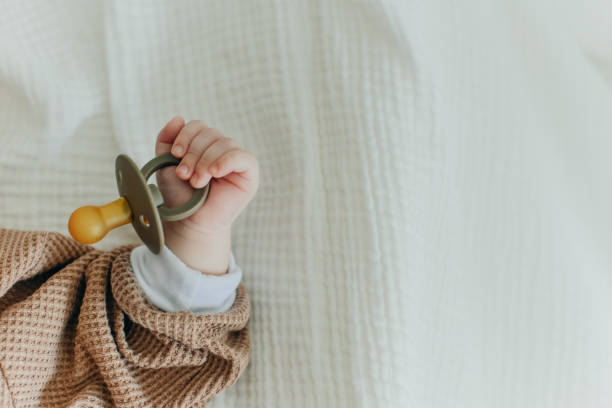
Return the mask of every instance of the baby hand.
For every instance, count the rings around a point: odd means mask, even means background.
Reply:
[[[187,265],[208,274],[221,274],[226,272],[229,260],[231,225],[255,194],[259,184],[259,169],[257,161],[251,153],[241,148],[235,140],[225,137],[218,130],[208,127],[201,121],[191,121],[185,125],[184,119],[178,116],[172,119],[160,132],[156,144],[156,156],[169,152],[174,156],[182,159],[178,166],[164,168],[157,172],[158,186],[169,209],[181,205],[191,197],[195,188],[201,188],[210,182],[210,190],[204,205],[188,218],[174,222],[163,221],[166,245]]]

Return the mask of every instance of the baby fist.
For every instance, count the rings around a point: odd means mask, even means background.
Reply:
[[[178,116],[171,119],[158,135],[156,146],[156,156],[169,152],[181,161],[176,168],[170,167],[164,168],[157,172],[158,186],[168,207],[172,208],[183,204],[190,198],[195,188],[201,188],[210,182],[210,189],[206,200],[202,207],[189,217],[176,222],[163,222],[168,245],[179,240],[178,236],[185,240],[196,241],[200,240],[202,246],[226,236],[229,242],[229,231],[233,222],[254,196],[259,186],[259,165],[253,154],[241,148],[240,144],[233,139],[226,137],[219,131],[198,120],[191,121],[186,124],[182,117]]]

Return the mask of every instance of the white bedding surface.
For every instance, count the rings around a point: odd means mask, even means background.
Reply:
[[[141,165],[152,157],[156,133],[173,114],[202,119],[238,140],[259,157],[262,173],[261,191],[234,228],[233,249],[252,300],[252,362],[237,384],[213,401],[212,407],[609,407],[612,403],[612,183],[612,7],[606,0],[576,1],[263,1],[100,2],[42,1],[3,1],[0,19],[0,225],[11,228],[56,230],[65,233],[69,213],[83,204],[102,204],[117,198],[113,172],[115,155],[126,152]],[[108,248],[137,238],[127,225],[111,233],[98,247]]]

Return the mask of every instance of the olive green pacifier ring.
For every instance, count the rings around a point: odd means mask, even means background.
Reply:
[[[163,199],[157,187],[153,184],[146,185],[147,180],[153,173],[162,168],[179,164],[181,159],[176,158],[170,153],[166,153],[151,160],[139,170],[133,161],[127,155],[119,155],[116,160],[116,171],[119,194],[127,199],[133,214],[132,224],[139,236],[152,252],[159,253],[164,244],[163,227],[161,221],[177,221],[188,217],[198,210],[205,200],[209,189],[208,183],[204,188],[196,190],[187,202],[177,208],[169,208],[163,203]]]
[[[162,221],[177,221],[188,217],[194,213],[202,206],[206,199],[209,191],[209,184],[202,188],[195,190],[190,199],[181,206],[174,208],[169,208],[164,204],[162,195],[156,185],[147,183],[148,178],[155,172],[162,168],[179,164],[181,159],[175,157],[170,153],[166,153],[151,160],[139,170],[133,160],[126,155],[121,154],[116,158],[115,167],[117,186],[121,198],[101,207],[91,206],[80,207],[72,214],[69,221],[69,230],[72,236],[81,243],[88,244],[99,241],[112,229],[130,222],[145,245],[154,253],[159,253],[164,244],[164,238]]]
[[[179,207],[173,208],[169,208],[164,204],[158,207],[158,209],[161,219],[165,221],[177,221],[188,217],[197,211],[206,200],[209,189],[209,183],[204,187],[196,190],[188,201]],[[170,153],[166,153],[151,160],[142,167],[141,172],[146,181],[153,173],[162,168],[179,164],[181,159],[175,157]],[[158,189],[152,184],[148,187]]]

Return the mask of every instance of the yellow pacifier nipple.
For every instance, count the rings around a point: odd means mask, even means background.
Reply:
[[[91,244],[100,241],[110,230],[126,224],[130,222],[132,213],[128,203],[124,196],[103,206],[91,206],[91,205],[80,207],[71,214],[68,224],[69,231],[72,237],[79,242],[85,244]]]

